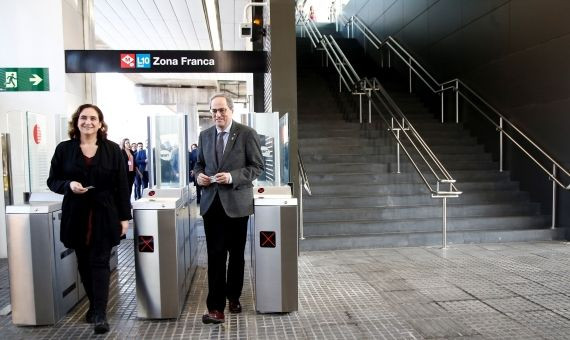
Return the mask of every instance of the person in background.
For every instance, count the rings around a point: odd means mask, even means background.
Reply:
[[[203,217],[208,259],[208,280],[207,313],[201,318],[204,324],[217,324],[225,321],[224,310],[228,299],[230,313],[241,313],[242,307],[239,300],[242,292],[244,275],[244,252],[246,241],[248,217],[253,213],[253,182],[264,170],[259,137],[255,130],[232,120],[233,112],[233,101],[227,94],[217,93],[210,99],[210,109],[216,125],[201,132],[199,136],[197,161],[194,170],[198,185],[203,186],[200,204],[200,212]]]
[[[190,178],[196,188],[197,198],[197,204],[200,204],[201,194],[202,187],[197,184],[197,178],[195,175],[194,170],[194,166],[196,165],[198,153],[198,145],[196,144],[192,144],[191,147],[190,158],[189,156],[190,162]]]
[[[138,150],[135,155],[135,163],[137,174],[137,178],[139,178],[139,182],[135,178],[135,199],[138,199],[142,197],[142,189],[147,188],[149,181],[149,177],[148,172],[146,167],[148,161],[146,151],[143,147],[143,143],[139,142],[137,145]]]
[[[54,192],[64,195],[60,229],[60,240],[67,248],[74,249],[77,257],[78,270],[89,301],[89,308],[85,316],[86,322],[94,324],[94,333],[99,334],[110,331],[106,316],[109,289],[111,248],[119,244],[120,237],[126,234],[131,216],[128,182],[122,152],[117,144],[107,139],[107,129],[102,112],[97,106],[90,104],[83,104],[73,113],[68,129],[70,140],[62,142],[57,146],[52,159],[47,185]]]
[[[128,138],[124,138],[121,144],[121,148],[123,151],[123,156],[126,167],[126,170],[129,187],[129,197],[131,196],[136,172],[135,169],[136,166],[134,160],[134,156],[131,150],[130,140]]]

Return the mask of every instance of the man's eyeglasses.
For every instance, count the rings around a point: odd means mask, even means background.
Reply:
[[[221,108],[217,109],[210,109],[210,111],[212,114],[216,114],[218,112],[222,115],[224,115],[228,109],[226,108]]]

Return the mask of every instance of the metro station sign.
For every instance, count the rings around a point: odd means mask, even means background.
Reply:
[[[197,51],[191,50],[187,51],[173,50],[137,51],[100,50],[65,50],[66,73],[90,73],[107,72],[130,73],[267,73],[267,52],[261,51]]]
[[[17,92],[22,91],[49,91],[49,68],[0,68],[0,92],[7,91],[13,91]]]

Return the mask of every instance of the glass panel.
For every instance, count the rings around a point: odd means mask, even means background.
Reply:
[[[275,113],[249,113],[244,115],[240,118],[242,122],[248,125],[256,130],[260,138],[261,150],[264,163],[264,171],[257,180],[257,185],[264,186],[278,186],[282,184],[281,175],[280,155],[281,151],[279,145],[280,141],[279,114]]]
[[[187,167],[186,163],[187,151],[186,124],[187,115],[172,115],[168,116],[158,116],[152,117],[153,140],[150,140],[154,150],[158,150],[158,152],[154,152],[156,186],[159,188],[178,188],[187,185]]]
[[[280,157],[281,168],[281,185],[283,186],[287,185],[290,181],[290,170],[289,163],[290,165],[289,152],[289,133],[288,116],[288,112],[279,119],[279,134],[280,138],[279,142],[279,146],[281,158]]]

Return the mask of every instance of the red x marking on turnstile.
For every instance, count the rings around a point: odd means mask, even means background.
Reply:
[[[154,245],[153,236],[138,236],[138,248],[139,252],[154,252]]]
[[[276,233],[273,231],[260,231],[260,247],[264,247],[275,248],[276,246]]]

